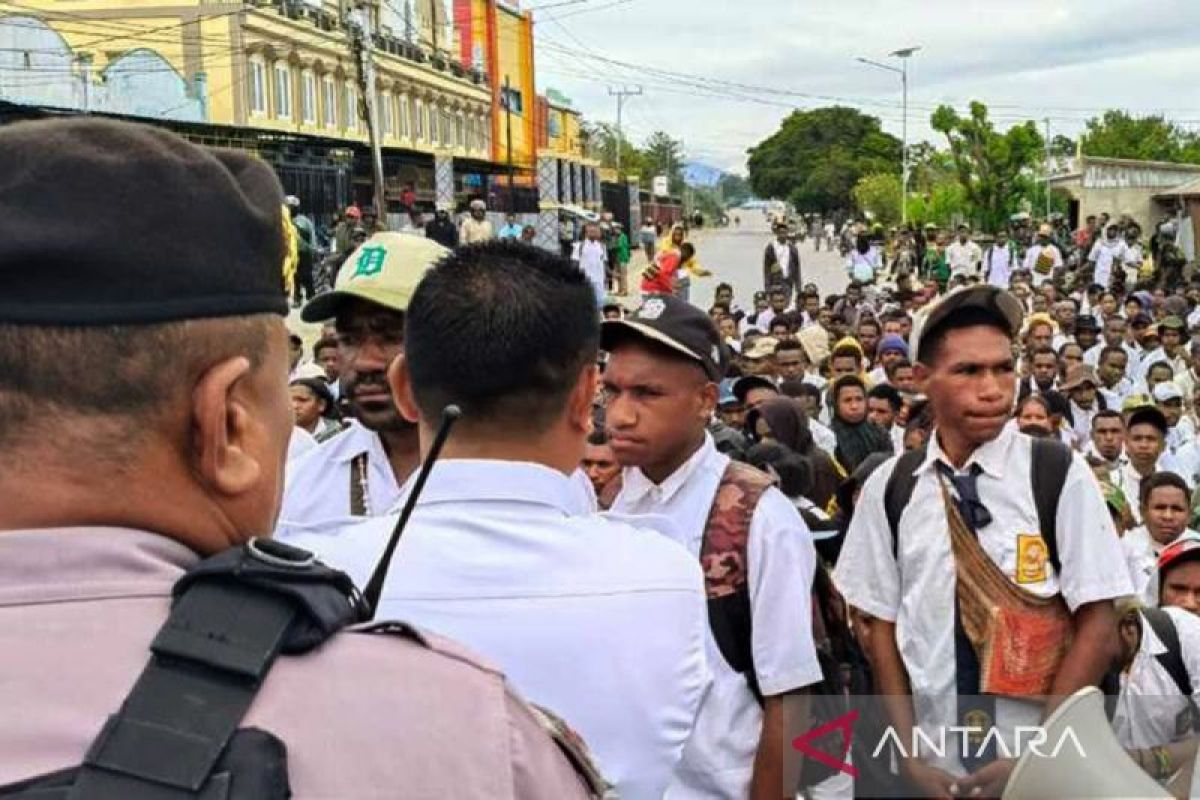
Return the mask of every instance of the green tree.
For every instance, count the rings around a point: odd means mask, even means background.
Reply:
[[[909,201],[909,219],[920,225],[933,223],[943,228],[951,226],[969,218],[969,209],[964,188],[954,180],[935,185],[926,193],[911,195]]]
[[[616,169],[618,146],[621,153],[621,171],[627,175],[638,175],[645,183],[649,179],[646,174],[643,154],[628,139],[618,136],[616,126],[606,123],[584,123],[584,129],[591,154],[606,168]]]
[[[981,102],[971,102],[969,116],[960,116],[949,106],[940,106],[931,117],[932,128],[945,135],[948,142],[956,179],[963,189],[975,221],[989,231],[993,231],[1005,223],[1010,215],[1016,211],[1028,190],[1027,173],[1040,165],[1043,153],[1043,140],[1033,120],[1015,126],[1000,134],[988,118],[988,108]]]
[[[829,212],[852,207],[851,191],[860,178],[868,174],[899,172],[901,149],[900,140],[882,131],[880,120],[851,108],[836,106],[796,112],[786,118],[777,132],[749,150],[749,178],[752,189],[759,197],[787,199],[803,212]]]
[[[901,220],[901,206],[902,198],[900,177],[889,173],[878,173],[863,177],[857,181],[851,193],[857,208],[873,220],[886,225],[894,225]]]
[[[1082,138],[1082,151],[1090,156],[1185,163],[1200,163],[1200,144],[1195,136],[1160,116],[1134,117],[1121,110],[1108,110],[1100,117],[1089,120]]]
[[[673,138],[664,132],[656,131],[648,137],[642,149],[643,163],[649,172],[645,177],[649,180],[658,175],[668,175],[671,195],[678,195],[682,193],[685,185],[683,178],[683,169],[686,158],[686,152],[682,141]]]

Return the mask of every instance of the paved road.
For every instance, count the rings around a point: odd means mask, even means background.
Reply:
[[[741,223],[739,227],[698,231],[693,237],[700,263],[715,274],[712,278],[693,278],[690,297],[693,303],[707,309],[713,298],[715,286],[722,281],[733,284],[736,301],[744,308],[751,308],[754,292],[762,288],[762,260],[764,247],[772,238],[769,225],[759,212],[740,212]],[[803,281],[816,283],[823,297],[844,291],[847,281],[843,259],[835,252],[815,251],[811,240],[807,240],[799,246]]]

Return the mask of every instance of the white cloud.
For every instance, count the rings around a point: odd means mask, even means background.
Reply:
[[[590,119],[614,121],[616,104],[607,94],[606,85],[642,83],[647,94],[626,103],[626,129],[635,140],[659,128],[685,140],[689,155],[726,169],[744,169],[745,150],[774,131],[792,107],[808,108],[833,102],[796,93],[842,99],[884,119],[884,128],[899,136],[901,124],[899,77],[855,62],[856,55],[887,62],[887,52],[915,44],[923,47],[910,63],[909,138],[939,141],[927,124],[931,109],[944,101],[961,107],[974,98],[988,103],[999,125],[1051,116],[1054,131],[1077,134],[1086,119],[1109,107],[1165,112],[1183,122],[1200,121],[1200,96],[1196,90],[1195,67],[1200,51],[1192,33],[1200,27],[1200,2],[1169,0],[837,0],[637,0],[605,9],[610,0],[593,0],[576,6],[537,15],[539,85],[567,91]],[[704,77],[697,83],[655,73],[655,69]],[[597,56],[643,66],[628,69],[597,60]],[[713,86],[711,78],[758,88]]]

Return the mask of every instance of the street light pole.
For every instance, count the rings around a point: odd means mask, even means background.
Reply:
[[[908,89],[907,66],[909,57],[922,48],[915,46],[897,50],[889,53],[890,57],[901,59],[901,68],[859,57],[855,60],[865,64],[899,74],[902,82],[902,197],[901,201],[902,223],[906,225],[908,221],[907,212],[907,196],[910,170],[907,128],[907,111]]]

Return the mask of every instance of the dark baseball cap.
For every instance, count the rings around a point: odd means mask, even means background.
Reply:
[[[1095,317],[1091,315],[1081,315],[1076,319],[1075,326],[1076,330],[1085,330],[1100,331],[1101,329]]]
[[[624,341],[634,338],[651,341],[696,361],[712,381],[717,382],[724,376],[725,356],[719,333],[707,313],[671,295],[652,295],[627,319],[603,321],[601,329],[601,348],[610,352]]]

